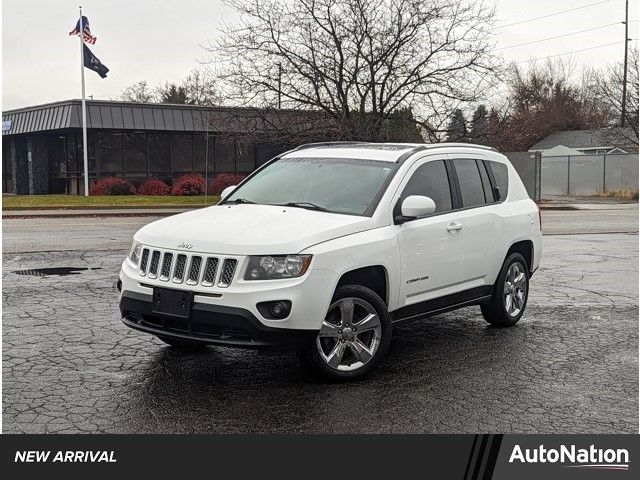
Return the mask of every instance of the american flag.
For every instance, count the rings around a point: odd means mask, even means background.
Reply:
[[[91,35],[88,18],[86,16],[82,16],[83,30],[83,39],[85,43],[92,44],[96,44],[97,37]],[[79,35],[80,31],[80,20],[78,20],[75,27],[68,35]]]

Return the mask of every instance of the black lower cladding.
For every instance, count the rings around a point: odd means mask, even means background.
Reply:
[[[262,324],[250,311],[240,308],[193,302],[190,316],[186,318],[159,314],[153,311],[153,295],[124,291],[120,303],[122,321],[129,327],[152,334],[199,341],[219,345],[247,348],[282,349],[300,349],[309,346],[315,339],[318,332],[313,330],[287,329],[268,327]]]

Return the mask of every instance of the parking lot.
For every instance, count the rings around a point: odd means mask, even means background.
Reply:
[[[533,278],[527,312],[515,328],[490,329],[475,306],[396,328],[389,356],[378,371],[360,383],[325,384],[300,368],[295,354],[238,350],[214,346],[197,353],[177,352],[151,336],[129,330],[120,321],[115,280],[134,231],[153,218],[117,218],[6,219],[3,223],[3,422],[4,432],[229,433],[233,432],[306,433],[445,433],[468,432],[613,433],[638,432],[638,204],[616,210],[543,211],[544,255],[540,269]],[[14,272],[45,267],[88,268],[63,275],[36,276]]]

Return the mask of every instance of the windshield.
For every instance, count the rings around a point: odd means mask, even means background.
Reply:
[[[233,192],[223,203],[246,203],[284,205],[348,214],[363,215],[374,200],[387,179],[396,167],[395,162],[353,159],[319,158],[286,158],[275,161],[258,172],[244,184]]]

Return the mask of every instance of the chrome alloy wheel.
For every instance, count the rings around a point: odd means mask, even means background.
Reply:
[[[514,262],[508,269],[504,284],[504,306],[507,313],[510,317],[515,317],[521,312],[524,307],[527,290],[527,280],[523,265],[518,262]]]
[[[336,370],[343,371],[353,371],[359,369],[371,360],[375,354],[380,344],[382,331],[380,318],[373,306],[364,300],[352,296],[335,301],[330,307],[316,340],[316,345],[321,357],[327,365]]]

